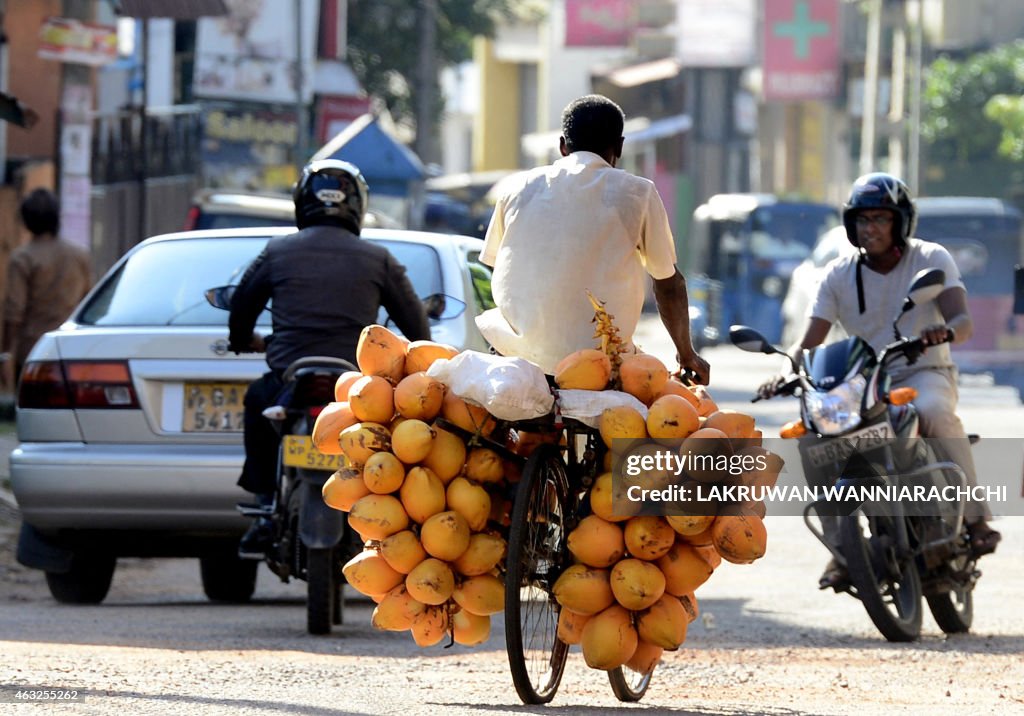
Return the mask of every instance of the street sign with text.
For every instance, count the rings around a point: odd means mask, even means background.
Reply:
[[[831,99],[839,96],[841,60],[839,24],[839,0],[765,0],[763,76],[763,96],[766,101],[789,100]]]

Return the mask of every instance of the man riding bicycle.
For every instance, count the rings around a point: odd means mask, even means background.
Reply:
[[[594,310],[587,297],[588,290],[606,305],[630,351],[637,351],[631,340],[642,312],[647,274],[653,279],[658,312],[675,346],[680,366],[693,372],[700,383],[708,383],[710,367],[691,344],[686,282],[676,267],[675,249],[666,211],[653,182],[615,168],[622,153],[624,116],[619,106],[601,95],[588,95],[571,102],[562,114],[561,159],[549,165],[522,172],[507,182],[507,189],[498,199],[487,233],[480,261],[494,267],[492,290],[497,307],[477,316],[477,327],[498,353],[526,358],[550,374],[561,359],[579,349],[599,347],[593,327]]]

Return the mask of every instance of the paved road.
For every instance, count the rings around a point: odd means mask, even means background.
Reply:
[[[254,603],[243,607],[212,605],[203,600],[196,563],[191,560],[123,560],[103,606],[70,608],[50,600],[41,575],[13,564],[10,541],[17,522],[0,506],[0,603],[0,683],[75,688],[86,700],[66,707],[66,713],[110,714],[415,714],[618,713],[626,708],[614,699],[602,674],[588,670],[574,651],[559,695],[549,707],[520,707],[508,676],[500,619],[494,622],[491,639],[479,648],[416,648],[407,634],[378,633],[368,625],[370,606],[364,601],[350,602],[344,626],[325,639],[305,636],[301,584],[282,585],[264,569]],[[728,716],[739,714],[961,714],[965,712],[1024,713],[1024,619],[1019,608],[1024,599],[1024,518],[1000,520],[1006,538],[998,553],[982,562],[984,575],[976,592],[976,618],[973,634],[946,639],[927,616],[921,643],[895,646],[882,641],[855,599],[816,591],[814,583],[825,555],[795,517],[768,517],[769,552],[754,566],[723,565],[698,592],[702,611],[683,648],[667,656],[640,708],[646,713]],[[777,366],[775,360],[718,347],[707,352],[714,369],[712,392],[724,407],[752,408],[766,432],[795,415],[793,400],[748,405],[753,388]],[[1000,388],[965,388],[964,418],[970,427],[1019,449],[1024,409]],[[1020,460],[1012,478],[1020,488]]]

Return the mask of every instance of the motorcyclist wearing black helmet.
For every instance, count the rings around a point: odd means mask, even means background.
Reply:
[[[837,258],[828,265],[809,313],[809,323],[795,353],[821,345],[833,323],[838,321],[847,333],[863,338],[877,351],[893,339],[892,319],[898,315],[911,279],[922,269],[939,268],[945,272],[945,288],[935,302],[913,308],[900,322],[905,333],[920,336],[929,348],[913,366],[896,364],[891,368],[892,387],[909,386],[918,390],[914,403],[919,415],[921,435],[936,439],[948,458],[962,467],[971,486],[977,485],[974,462],[966,434],[956,411],[958,397],[957,372],[946,338],[951,330],[953,344],[969,340],[974,326],[968,311],[966,291],[960,273],[949,252],[941,245],[912,237],[916,222],[916,207],[905,183],[887,173],[871,173],[856,179],[842,213],[848,239],[859,251],[854,255]],[[987,505],[973,501],[965,508],[972,550],[977,557],[993,551],[1002,536],[986,523],[990,515]],[[833,559],[819,580],[821,588],[840,585],[847,579],[844,569]],[[827,539],[837,543],[835,519],[822,520]],[[766,397],[779,385],[776,378],[763,385],[759,392]]]
[[[359,239],[368,203],[368,187],[358,167],[348,162],[328,159],[314,161],[305,166],[293,190],[298,233],[271,239],[243,275],[232,299],[229,323],[229,348],[235,352],[265,352],[270,370],[250,385],[244,400],[244,437],[246,458],[238,485],[255,494],[261,504],[269,504],[275,488],[275,468],[280,438],[262,412],[274,402],[282,386],[281,375],[294,360],[313,355],[342,358],[355,363],[356,346],[363,327],[375,322],[381,305],[408,340],[430,339],[428,319],[401,263],[384,246]],[[262,558],[271,538],[269,522],[258,519],[241,540],[239,552],[242,557]],[[271,299],[273,303],[272,334],[265,339],[254,333],[256,320]]]

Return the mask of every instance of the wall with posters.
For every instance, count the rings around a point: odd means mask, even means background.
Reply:
[[[265,0],[226,0],[230,13],[224,17],[198,20],[193,91],[194,96],[266,103],[295,103],[298,97],[295,76],[297,8],[301,7],[302,37],[301,55],[303,75],[302,100],[308,104],[312,95],[312,77],[317,45],[319,0],[301,0],[301,5],[294,2],[269,2]]]

